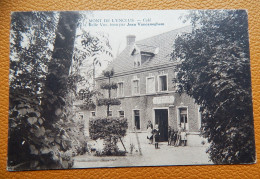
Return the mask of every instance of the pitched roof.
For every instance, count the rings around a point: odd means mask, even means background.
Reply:
[[[109,69],[113,68],[116,74],[117,73],[124,72],[135,69],[140,68],[158,65],[169,63],[171,58],[170,54],[172,53],[173,49],[173,45],[176,38],[179,34],[191,32],[191,26],[186,26],[181,28],[173,30],[148,38],[138,41],[135,42],[135,44],[129,45],[114,59],[108,67],[108,69]],[[136,47],[140,49],[139,50],[144,52],[153,53],[154,55],[151,59],[145,62],[139,67],[134,67],[134,58],[131,54],[134,48],[136,48]]]

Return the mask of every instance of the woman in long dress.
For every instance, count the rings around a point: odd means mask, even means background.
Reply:
[[[147,135],[148,143],[151,144],[153,143],[153,126],[151,122],[152,121],[148,121],[147,130]]]

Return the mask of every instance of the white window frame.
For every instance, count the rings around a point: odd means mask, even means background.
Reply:
[[[187,130],[188,132],[190,128],[189,123],[190,122],[189,119],[189,111],[188,106],[179,106],[175,109],[177,109],[177,128],[179,126],[180,122],[180,109],[182,108],[186,108],[187,112],[187,123],[188,125]]]
[[[118,84],[117,93],[117,97],[123,97],[124,95],[124,81],[121,81],[116,84]],[[119,90],[119,84],[122,83],[123,84],[123,88],[121,96],[119,93],[120,93]]]
[[[91,111],[90,112],[90,116],[92,117],[96,117],[96,111]],[[95,116],[92,115],[93,112],[95,113]]]
[[[137,131],[141,131],[142,127],[141,122],[141,110],[139,109],[133,109],[132,112],[133,116],[132,114],[132,123],[134,128],[135,126],[135,115],[134,111],[139,111],[139,117],[140,129],[138,129],[136,128]]]
[[[135,95],[140,95],[140,79],[135,76],[134,77],[131,82],[131,89],[132,87],[131,91],[132,89],[132,93],[133,97]],[[138,92],[136,93],[134,93],[134,81],[139,81],[138,86],[139,84],[138,88]]]
[[[155,84],[156,84],[155,80],[155,76],[150,76],[150,74],[147,78],[146,76],[146,92],[147,94],[151,94],[156,92],[156,89]],[[149,78],[153,78],[154,80],[154,87],[153,85],[154,88],[152,92],[148,92],[148,80]]]
[[[157,78],[158,82],[158,92],[167,92],[169,88],[168,81],[168,74],[161,74],[160,76],[159,74]],[[163,91],[161,90],[159,89],[161,89],[160,82],[160,77],[162,76],[166,76],[167,80],[166,81],[167,85],[167,89]]]
[[[120,115],[120,111],[123,111],[124,113],[123,119],[124,117],[125,119],[125,111],[123,110],[118,110],[118,117],[122,117]]]
[[[108,116],[109,117],[113,117],[113,111],[111,110],[108,111],[111,112],[111,116]],[[106,110],[106,115],[107,115],[107,111]]]

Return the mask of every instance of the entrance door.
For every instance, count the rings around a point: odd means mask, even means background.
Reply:
[[[156,109],[155,112],[155,124],[158,124],[159,128],[160,135],[160,139],[161,143],[163,141],[168,141],[168,109]]]

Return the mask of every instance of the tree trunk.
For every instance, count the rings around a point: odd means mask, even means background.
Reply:
[[[69,73],[70,70],[73,53],[75,36],[77,27],[77,23],[80,15],[76,12],[60,12],[60,16],[56,32],[56,38],[54,44],[54,48],[51,61],[48,67],[48,74],[46,78],[46,89],[44,92],[45,99],[43,99],[43,103],[45,111],[43,116],[48,120],[55,121],[57,120],[57,116],[61,114],[65,102],[61,100],[65,98],[68,93],[68,85],[67,85]]]

